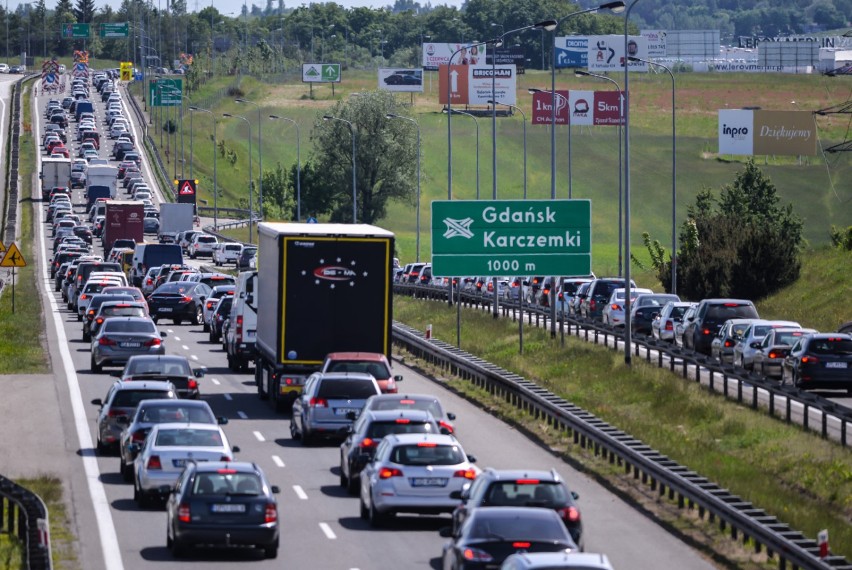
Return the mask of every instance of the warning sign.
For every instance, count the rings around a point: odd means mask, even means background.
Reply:
[[[196,204],[197,180],[189,179],[179,179],[175,181],[177,188],[177,203],[187,203]]]
[[[26,267],[27,264],[16,244],[13,242],[7,249],[3,258],[0,262],[0,267]]]

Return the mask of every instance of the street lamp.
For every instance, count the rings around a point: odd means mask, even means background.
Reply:
[[[619,168],[618,218],[618,275],[622,277],[623,267],[622,234],[623,229],[622,222],[623,201],[622,166],[622,137],[621,139],[622,128],[621,124],[624,118],[623,111],[623,94],[618,83],[614,80],[607,76],[592,73],[581,70],[575,70],[575,76],[582,77],[591,77],[608,81],[614,84],[619,94],[619,109],[620,113],[618,131],[617,129],[618,141],[618,148],[619,156],[618,160]]]
[[[421,134],[420,127],[416,120],[412,118],[391,113],[386,114],[386,119],[401,119],[414,124],[417,132],[417,195],[416,218],[416,261],[420,262],[420,235],[421,213]]]
[[[297,135],[296,139],[297,145],[297,179],[296,183],[297,191],[297,222],[301,221],[301,193],[300,182],[301,178],[300,165],[300,133],[299,124],[294,120],[290,118],[273,115],[269,115],[269,118],[275,120],[283,120],[291,123],[295,126]]]
[[[672,86],[672,214],[671,243],[672,250],[671,261],[672,265],[671,270],[671,278],[672,282],[671,289],[671,294],[677,294],[677,259],[676,210],[676,131],[675,80],[674,76],[670,68],[662,64],[645,60],[635,57],[628,57],[628,61],[636,61],[641,62],[659,67],[663,69],[670,75]],[[794,105],[797,103],[792,101]]]
[[[614,13],[619,13],[624,10],[625,4],[623,0],[617,0],[602,4],[597,7],[578,11],[568,14],[559,20],[553,30],[553,49],[554,55],[556,50],[556,31],[561,23],[569,19],[583,14],[596,12],[600,10],[609,10]],[[551,119],[551,199],[556,199],[556,167],[555,144],[556,108],[554,99],[552,100]],[[551,92],[556,93],[555,80],[555,60],[551,64]],[[570,153],[569,150],[569,199],[572,198],[572,183]],[[568,123],[569,129],[569,149],[570,147],[571,133],[570,126],[570,106]]]
[[[253,209],[253,188],[252,165],[252,158],[251,143],[252,139],[251,132],[251,122],[245,117],[228,113],[223,113],[223,116],[229,118],[237,118],[242,120],[248,125],[249,131],[248,141],[249,169],[249,244],[253,243],[252,238],[252,230],[254,214]]]
[[[258,137],[259,159],[259,190],[258,207],[260,216],[262,219],[264,215],[263,204],[263,179],[262,156],[262,126],[261,109],[260,105],[252,101],[242,98],[237,98],[235,102],[254,105],[258,111]]]
[[[631,285],[631,263],[630,234],[631,227],[630,220],[630,157],[629,134],[629,109],[630,105],[629,86],[629,66],[627,61],[624,61],[624,93],[623,102],[625,150],[624,165],[624,186],[625,202],[624,206],[625,224],[624,246],[625,256],[625,283],[628,290]],[[631,297],[628,293],[625,297],[625,346],[624,351],[625,364],[630,365],[632,361],[632,355],[631,304]],[[624,55],[628,56],[628,25],[630,13],[639,0],[633,0],[626,12],[624,22]]]
[[[488,103],[494,105],[504,105],[518,112],[522,115],[523,135],[523,150],[524,154],[523,163],[523,186],[524,192],[523,197],[527,200],[527,147],[526,124],[526,116],[522,109],[514,105],[498,102],[493,100],[489,100]]]
[[[476,128],[476,199],[480,200],[480,183],[479,138],[479,131],[478,120],[473,114],[458,110],[452,110],[444,109],[442,112],[463,115],[469,117],[474,120]]]
[[[191,112],[198,111],[210,114],[213,124],[213,187],[214,209],[214,229],[218,227],[218,209],[217,200],[218,196],[217,181],[217,154],[218,150],[217,146],[216,125],[216,116],[211,110],[195,106],[190,105],[189,108]]]
[[[356,139],[353,125],[350,121],[340,118],[328,115],[323,115],[323,121],[338,121],[346,124],[350,132],[352,143],[352,177],[353,211],[353,224],[357,223],[357,196],[356,173]]]

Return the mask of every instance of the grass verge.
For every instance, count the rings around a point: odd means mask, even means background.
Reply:
[[[580,406],[772,514],[813,538],[820,529],[829,528],[835,553],[852,557],[852,457],[847,450],[802,430],[730,403],[668,372],[636,361],[632,368],[625,368],[620,354],[568,337],[565,348],[550,340],[549,333],[533,328],[525,330],[524,356],[518,354],[517,323],[472,310],[463,310],[461,347],[471,353],[521,375]],[[395,297],[395,318],[421,330],[432,323],[434,336],[455,344],[455,307],[449,309],[444,303]],[[534,423],[510,410],[517,421],[523,421],[535,435],[545,440],[554,436],[545,425]],[[561,452],[578,456],[578,450],[563,442],[556,442]],[[494,407],[494,400],[473,394],[485,406]],[[605,470],[599,475],[610,478]]]

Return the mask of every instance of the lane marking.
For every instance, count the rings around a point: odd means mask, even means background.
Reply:
[[[319,527],[328,539],[333,540],[337,538],[335,534],[328,524],[323,522],[324,523],[319,523]]]
[[[174,340],[179,342],[180,340],[181,342],[181,338],[176,336],[175,335]],[[173,331],[168,331],[171,332]]]
[[[273,454],[272,458],[273,462],[280,468],[284,468],[285,464],[282,459],[278,456]]]
[[[258,431],[253,431],[253,433],[256,438],[259,442],[264,442],[266,441],[264,436]]]
[[[190,351],[189,346],[185,345],[182,345],[182,348],[185,350]]]
[[[190,358],[193,360],[198,361],[198,357],[195,355],[190,355]]]
[[[293,485],[293,489],[299,499],[303,500],[307,500],[308,498],[307,494],[305,492],[300,485]]]
[[[242,419],[248,419],[248,416],[242,411],[237,411],[238,416]]]
[[[224,395],[225,400],[231,401],[233,399],[231,395],[232,394],[226,393]],[[217,383],[218,385],[218,382]]]
[[[210,378],[210,381],[215,385],[219,385],[221,384],[219,380],[215,378]],[[226,394],[226,396],[229,396],[229,394]]]

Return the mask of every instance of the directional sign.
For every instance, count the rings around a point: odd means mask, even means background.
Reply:
[[[149,99],[151,106],[159,107],[160,106],[181,106],[182,102],[182,79],[178,78],[160,78],[156,80],[152,80],[149,84]]]
[[[129,36],[129,26],[127,22],[122,23],[104,23],[100,24],[100,38],[125,38]]]
[[[472,275],[495,276],[518,274],[570,275],[590,274],[591,270],[591,202],[587,200],[520,200],[498,201],[432,201],[432,250],[433,276],[461,276]]]
[[[57,79],[57,78],[56,74],[52,73],[48,73],[43,76],[43,80],[44,84],[49,85],[56,83]]]
[[[341,65],[337,63],[314,63],[310,64],[303,64],[302,77],[302,82],[337,83],[341,82]]]
[[[16,244],[13,242],[7,249],[3,258],[0,262],[0,267],[25,267],[27,264]]]
[[[66,23],[61,25],[61,37],[64,39],[88,39],[90,36],[90,24],[86,23]]]

